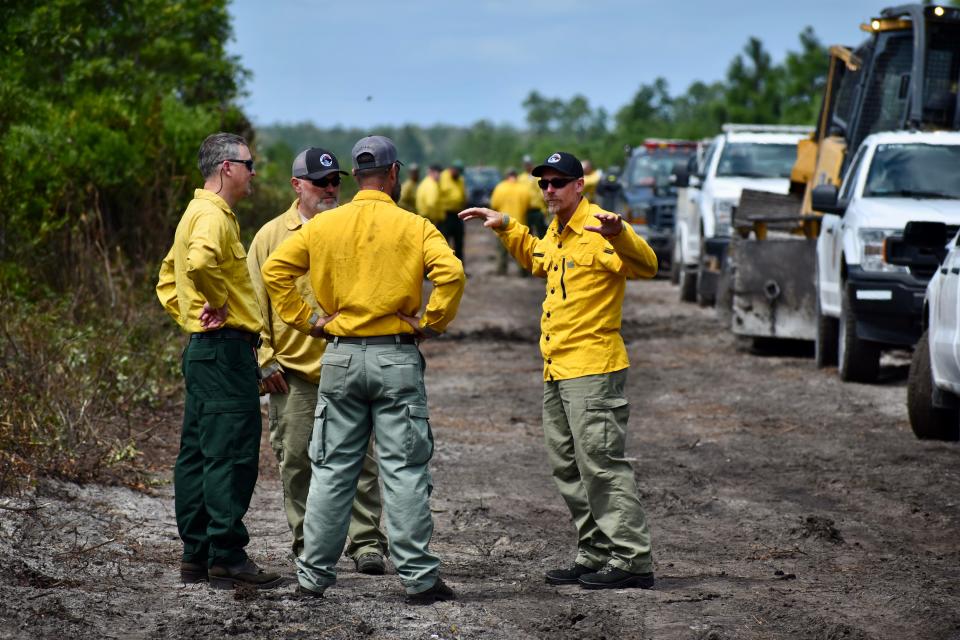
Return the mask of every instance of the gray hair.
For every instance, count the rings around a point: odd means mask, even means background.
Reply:
[[[236,158],[240,151],[240,148],[248,145],[244,138],[235,134],[220,132],[208,136],[201,145],[198,156],[198,167],[204,179],[208,179],[223,161],[232,158]]]

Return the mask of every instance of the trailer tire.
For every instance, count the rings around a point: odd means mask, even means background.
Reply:
[[[935,407],[933,403],[934,387],[931,370],[928,331],[924,333],[915,347],[909,371],[907,394],[907,405],[910,424],[915,436],[919,439],[954,441],[960,440],[960,410],[956,409]]]
[[[814,355],[816,367],[821,368],[836,366],[838,362],[838,343],[839,339],[838,330],[839,320],[822,314],[818,291],[816,307],[816,322],[814,348]]]
[[[843,289],[841,304],[841,312],[838,330],[839,337],[838,346],[838,367],[841,380],[868,383],[873,383],[877,381],[879,372],[880,348],[878,344],[861,339],[857,336],[856,321],[850,302],[851,296],[851,289],[845,285]]]

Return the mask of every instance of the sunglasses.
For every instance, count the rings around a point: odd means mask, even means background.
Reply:
[[[326,188],[331,185],[334,186],[340,186],[341,182],[341,177],[338,173],[333,175],[317,179],[300,178],[309,182],[314,186],[320,188]]]
[[[225,161],[233,163],[237,163],[245,165],[249,172],[253,173],[254,169],[254,160],[252,159],[243,160],[237,159],[226,159]]]
[[[554,178],[550,179],[539,179],[537,183],[541,190],[545,190],[551,185],[556,190],[562,189],[570,183],[576,180],[576,178]]]

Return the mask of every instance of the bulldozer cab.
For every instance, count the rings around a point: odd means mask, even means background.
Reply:
[[[912,129],[925,130],[960,130],[960,102],[957,97],[960,80],[960,8],[910,4],[885,9],[861,29],[872,35],[854,50],[839,46],[831,47],[827,81],[816,129],[811,139],[801,142],[792,176],[794,192],[804,192],[802,211],[804,215],[816,215],[811,206],[810,195],[814,186],[829,183],[839,186],[849,161],[847,149],[855,150],[868,135],[881,131]]]

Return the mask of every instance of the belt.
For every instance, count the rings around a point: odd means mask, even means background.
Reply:
[[[220,339],[240,340],[248,343],[255,347],[259,347],[261,342],[261,337],[257,334],[241,330],[225,328],[204,332],[191,334],[191,340]]]
[[[400,344],[417,344],[416,336],[409,334],[393,334],[391,335],[356,337],[352,336],[348,337],[332,336],[330,335],[326,336],[327,342],[350,344],[375,345]]]

